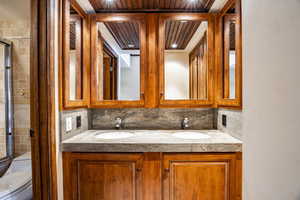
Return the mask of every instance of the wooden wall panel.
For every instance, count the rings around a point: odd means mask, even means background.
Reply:
[[[30,126],[32,167],[32,179],[33,199],[38,200],[57,200],[57,167],[56,158],[57,152],[56,141],[55,112],[56,108],[55,103],[55,45],[55,24],[56,2],[53,0],[31,0],[31,18],[30,69]]]
[[[190,65],[190,91],[191,89],[190,98],[193,99],[206,100],[208,97],[208,62],[209,56],[208,58],[207,39],[207,34],[205,33],[203,37],[189,55]]]
[[[158,33],[157,35],[158,29],[157,23],[158,21],[158,15],[154,14],[148,14],[147,17],[147,47],[148,45],[147,54],[147,59],[148,57],[147,64],[148,68],[146,72],[147,73],[146,80],[146,86],[147,90],[145,92],[145,107],[150,108],[154,108],[158,107],[159,103],[160,94],[159,93],[159,86],[158,82],[159,80],[157,75],[159,72],[158,64],[157,59],[157,54],[159,53],[157,48],[158,42]]]

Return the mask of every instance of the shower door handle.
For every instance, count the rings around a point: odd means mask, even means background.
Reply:
[[[31,139],[33,136],[34,138],[34,129],[31,128],[29,131]]]

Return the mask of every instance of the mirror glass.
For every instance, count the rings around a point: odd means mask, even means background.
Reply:
[[[97,98],[99,101],[108,100],[140,100],[140,26],[138,21],[111,21],[109,22],[97,22],[96,66]]]
[[[70,35],[69,40],[70,38],[69,45],[69,79],[69,96],[70,100],[79,100],[83,99],[83,90],[82,92],[83,86],[82,88],[83,82],[83,58],[82,54],[83,44],[82,34],[83,28],[83,19],[75,9],[71,6],[70,11],[70,20],[69,29]]]
[[[4,65],[5,57],[5,46],[1,44],[0,45],[0,159],[6,156],[6,136],[5,132],[6,132],[5,113],[6,113],[5,106],[5,69]]]
[[[208,96],[208,48],[207,39],[208,21],[189,21],[183,20],[179,21],[171,20],[167,20],[165,24],[165,48],[164,52],[165,96],[165,100],[207,100]]]
[[[236,97],[236,91],[235,93],[236,85],[236,23],[235,14],[234,16],[235,10],[233,6],[224,17],[224,32],[223,30],[224,36],[223,35],[224,41],[224,66],[223,75],[224,95],[224,99],[235,99]]]

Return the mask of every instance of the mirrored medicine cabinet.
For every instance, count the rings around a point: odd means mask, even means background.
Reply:
[[[146,60],[146,22],[144,14],[97,14],[91,17],[91,51],[92,55],[91,76],[91,105],[98,107],[117,107],[121,105],[126,106],[134,106],[142,107],[144,104],[144,87]]]
[[[196,107],[200,105],[213,105],[213,70],[214,66],[213,55],[213,20],[211,15],[207,14],[164,14],[160,16],[159,23],[159,66],[160,78],[159,82],[160,90],[160,104],[163,106],[176,105],[186,107]]]
[[[63,0],[62,43],[61,94],[62,98],[61,109],[66,109],[79,107],[102,108],[159,107],[222,107],[241,108],[242,104],[241,28],[240,9],[240,0],[229,0],[220,13],[153,13],[149,14],[141,13],[108,13],[86,14],[74,0]]]
[[[85,13],[77,3],[78,2],[71,0],[73,1],[63,1],[63,20],[62,24],[63,28],[61,33],[62,35],[62,43],[61,47],[62,53],[62,64],[61,75],[60,79],[62,84],[61,90],[62,95],[61,104],[63,104],[63,107],[67,109],[69,108],[80,107],[87,105],[89,96],[89,92],[88,88],[89,84],[88,72],[89,66],[89,51],[85,50],[89,48],[89,28],[88,17]]]
[[[217,92],[217,104],[220,106],[240,108],[242,107],[242,57],[241,28],[240,1],[236,0],[234,1],[228,1],[221,13],[216,17],[216,58],[216,62]]]

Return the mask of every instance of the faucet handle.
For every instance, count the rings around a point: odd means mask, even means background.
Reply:
[[[122,119],[119,117],[118,116],[115,120],[117,121],[115,122],[122,122]]]
[[[183,129],[188,128],[189,128],[189,118],[188,117],[184,117],[183,121],[182,122],[182,127]]]
[[[122,124],[122,119],[119,117],[118,116],[115,120],[115,128],[120,129]]]

